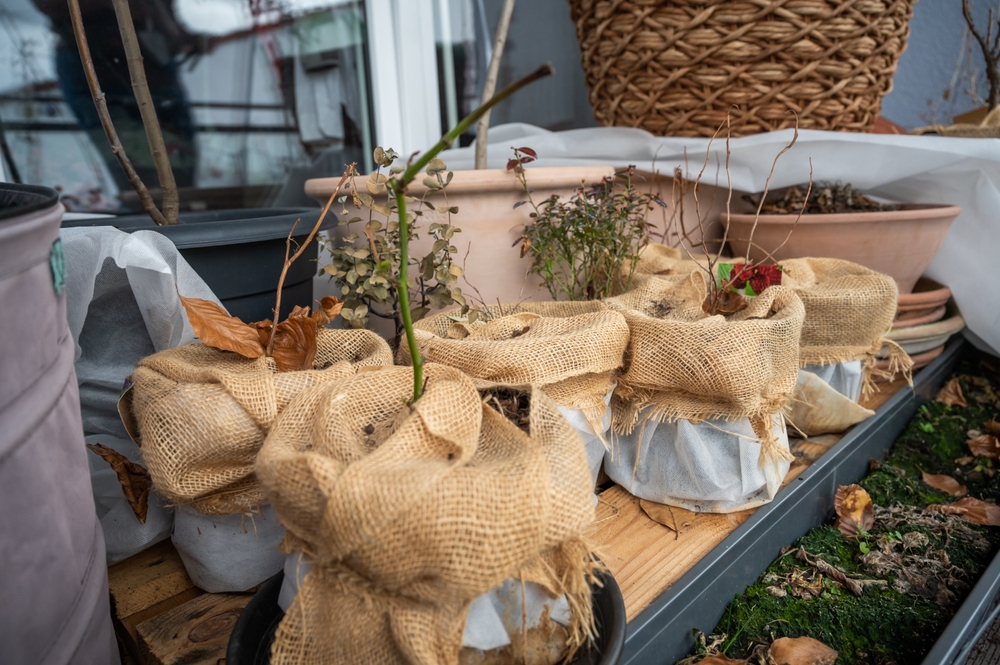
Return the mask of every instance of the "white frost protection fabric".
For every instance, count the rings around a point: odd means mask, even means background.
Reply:
[[[507,579],[499,586],[480,596],[471,603],[463,636],[462,646],[486,651],[501,648],[511,643],[510,635],[520,633],[522,629],[522,619],[527,615],[526,627],[530,629],[538,625],[547,606],[550,619],[564,626],[569,625],[570,609],[566,597],[552,598],[536,583],[524,582],[525,607],[521,598],[522,585],[519,579]],[[286,558],[282,586],[279,593],[278,606],[286,613],[311,566],[299,552],[294,552]]]
[[[853,188],[891,201],[960,205],[962,210],[925,275],[949,286],[964,317],[973,343],[997,355],[1000,350],[1000,290],[982,288],[994,281],[993,269],[1000,247],[1000,143],[998,139],[869,134],[800,130],[797,142],[778,162],[769,187],[773,190],[806,182],[812,169],[813,181],[851,182]],[[692,165],[686,176],[694,178],[708,148],[708,138],[657,137],[635,128],[593,128],[555,132],[524,124],[510,124],[491,128],[489,135],[488,167],[502,169],[511,155],[511,145],[529,146],[540,156],[534,166],[609,165],[620,169],[632,165],[669,175],[676,166]],[[733,189],[738,193],[762,192],[774,156],[792,141],[793,129],[731,139],[729,162]],[[475,146],[448,151],[447,164],[453,171],[473,169]],[[708,156],[712,165],[726,164],[726,141],[715,140]],[[706,171],[704,184],[715,184],[714,171],[710,180]],[[723,170],[719,185],[726,187],[726,176]],[[463,225],[460,213],[455,224]],[[527,170],[530,185],[531,166]]]
[[[836,391],[856,403],[860,399],[863,382],[863,365],[861,360],[856,360],[826,365],[808,365],[800,369],[800,372],[808,372],[820,378]]]
[[[563,407],[558,407],[560,412],[581,438],[584,445],[593,482],[595,486],[607,448],[602,437],[609,442],[612,414],[610,404],[611,398],[616,384],[612,384],[612,388],[603,400],[608,407],[602,416],[599,425],[602,429],[600,433],[595,432],[593,427],[580,409],[570,409]]]
[[[805,369],[800,369],[797,379],[792,398],[786,407],[786,416],[791,427],[807,437],[830,433],[840,433],[852,426],[874,415],[875,412],[863,407],[837,390],[817,375]],[[832,375],[836,384],[842,386],[843,382]],[[831,369],[837,366],[826,366]]]
[[[639,425],[628,435],[616,435],[604,461],[604,468],[609,477],[638,498],[699,512],[726,513],[760,506],[773,499],[790,467],[789,461],[768,462],[760,466],[760,443],[748,419],[731,422],[715,419],[696,424],[684,419],[673,422],[657,422],[649,420]],[[788,449],[788,439],[783,417],[777,413],[773,418],[773,430],[783,448]]]
[[[205,515],[185,506],[176,507],[172,540],[192,581],[200,588],[210,593],[243,592],[261,583],[281,570],[285,563],[285,556],[276,551],[285,533],[268,503],[261,503],[259,514]]]
[[[178,291],[185,295],[220,302],[184,259],[170,240],[154,231],[139,231],[129,234],[109,226],[61,229],[60,234],[65,256],[67,321],[75,347],[75,367],[79,385],[83,426],[87,443],[103,443],[142,465],[141,450],[132,443],[118,416],[117,404],[125,378],[133,372],[140,359],[155,352],[195,341],[195,336],[182,311]],[[119,562],[169,535],[171,514],[160,497],[151,491],[149,515],[144,526],[134,516],[109,465],[93,453],[88,451],[93,489],[107,546],[107,563]]]

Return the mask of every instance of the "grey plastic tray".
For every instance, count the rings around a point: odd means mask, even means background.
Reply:
[[[881,459],[915,413],[920,403],[931,399],[950,373],[965,347],[965,341],[958,339],[951,342],[942,355],[917,374],[913,391],[902,389],[877,410],[877,415],[858,425],[779,494],[774,501],[758,510],[679,580],[629,623],[621,664],[626,665],[653,663],[672,664],[689,653],[694,643],[692,631],[698,629],[708,633],[715,627],[732,599],[751,585],[779,554],[779,550],[827,520],[833,513],[833,499],[837,486],[856,482],[866,474],[870,459]],[[951,665],[962,644],[977,628],[1000,587],[1000,560],[999,556],[988,568],[926,659],[923,665]]]

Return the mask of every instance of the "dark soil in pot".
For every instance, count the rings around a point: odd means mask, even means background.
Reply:
[[[277,285],[285,255],[286,239],[297,219],[293,243],[303,243],[321,213],[319,209],[275,208],[182,213],[180,225],[158,226],[146,215],[129,215],[110,218],[65,221],[62,227],[113,226],[127,232],[150,230],[168,237],[177,247],[183,256],[219,298],[230,313],[246,322],[257,321],[272,317]],[[315,248],[309,250],[289,268],[283,292],[281,317],[285,317],[295,305],[308,306],[312,305],[312,281],[317,269],[315,261],[318,252]],[[333,226],[335,220],[330,215],[323,225],[324,230]]]
[[[993,503],[1000,499],[1000,473],[995,472],[998,460],[971,452],[968,439],[988,433],[1000,416],[1000,376],[996,359],[971,354],[954,372],[968,406],[949,405],[936,401],[922,405],[882,462],[872,461],[870,473],[858,483],[869,493],[875,506],[875,523],[870,531],[849,539],[833,526],[819,526],[791,545],[742,596],[733,599],[707,644],[722,636],[717,648],[731,658],[747,658],[756,646],[781,637],[810,636],[839,651],[838,665],[859,664],[883,665],[920,663],[1000,547],[1000,528],[973,524],[951,515],[945,516],[925,511],[926,506],[952,503],[959,499],[922,481],[922,473],[948,475],[966,488],[967,496]],[[863,586],[860,597],[810,563],[821,559]]]

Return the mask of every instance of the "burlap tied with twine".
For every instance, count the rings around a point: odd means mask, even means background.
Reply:
[[[700,271],[684,275],[644,277],[632,291],[605,301],[609,307],[623,312],[631,331],[631,341],[612,405],[616,442],[604,465],[610,477],[639,497],[698,510],[725,512],[740,509],[759,499],[757,491],[766,484],[765,501],[773,497],[791,458],[780,413],[794,388],[798,366],[798,345],[805,311],[801,302],[789,288],[772,287],[752,299],[744,310],[727,316],[708,316],[701,308],[707,294],[706,278]]]
[[[424,369],[427,380],[424,394],[411,408],[412,370],[403,366],[369,371],[304,391],[282,413],[258,455],[256,470],[271,503],[286,528],[285,551],[301,550],[312,565],[275,635],[270,662],[284,664],[454,665],[458,660],[471,601],[511,578],[539,584],[553,596],[566,595],[572,614],[566,634],[570,648],[584,644],[593,629],[590,586],[595,564],[580,534],[594,518],[585,460],[577,438],[549,397],[539,390],[531,393],[530,437],[482,401],[471,379],[455,368],[428,363]]]

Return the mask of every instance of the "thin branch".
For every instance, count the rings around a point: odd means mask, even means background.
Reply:
[[[962,7],[963,15],[971,33],[981,47],[986,67],[986,76],[990,87],[988,103],[989,110],[1000,104],[1000,26],[994,43],[991,48],[990,40],[992,33],[994,17],[992,8],[988,13],[987,33],[985,37],[977,30],[971,11],[969,0],[962,0]]]
[[[796,114],[795,119],[795,124],[793,138],[790,143],[783,148],[776,156],[774,160],[770,171],[765,183],[764,189],[756,211],[748,242],[752,243],[755,230],[758,224],[759,217],[767,195],[772,177],[773,177],[778,161],[782,155],[789,151],[795,144],[798,138],[798,117]]]
[[[786,237],[781,244],[769,253],[769,257],[776,265],[778,260],[775,260],[773,255],[776,255],[781,248],[787,243],[800,220],[807,206],[813,185],[813,167],[811,157],[809,160],[810,168],[808,185],[804,203]]]
[[[726,122],[727,127],[726,148],[726,155],[725,168],[727,176],[727,184],[726,221],[723,235],[719,249],[719,253],[715,261],[709,260],[709,270],[712,272],[727,242],[731,216],[731,204],[733,192],[730,164],[731,122],[730,113],[727,111]]]
[[[178,224],[179,203],[176,183],[173,175],[154,104],[146,78],[138,39],[131,16],[128,0],[112,0],[122,40],[134,95],[136,99],[156,170],[162,194],[162,211],[167,224]]]
[[[274,339],[274,333],[279,322],[282,291],[287,272],[292,263],[300,257],[318,232],[328,212],[344,183],[355,171],[355,164],[351,163],[348,167],[328,200],[306,240],[300,245],[295,253],[289,258],[289,254],[292,235],[297,225],[300,220],[296,220],[291,229],[286,240],[286,247],[285,260],[279,277],[273,321],[266,354],[269,358],[273,353]]]
[[[504,0],[502,7],[490,61],[488,68],[482,96],[482,105],[491,99],[495,91],[502,55],[505,47],[515,0]],[[475,169],[487,169],[487,149],[490,114],[488,110],[479,120],[477,129],[475,153]]]
[[[105,97],[97,77],[84,27],[79,0],[68,0],[69,11],[78,48],[80,53],[86,79],[100,120],[113,153],[116,157],[128,181],[136,192],[143,207],[157,225],[167,225],[171,223],[159,210],[128,158],[118,136],[109,113]]]

